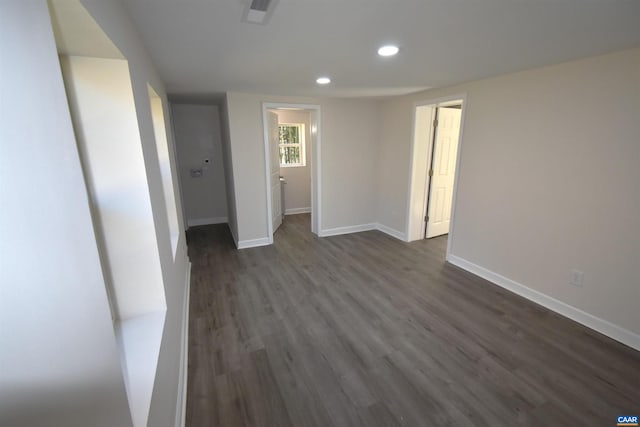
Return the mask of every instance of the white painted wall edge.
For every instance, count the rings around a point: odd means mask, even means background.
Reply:
[[[189,227],[216,224],[225,223],[229,222],[227,217],[207,217],[209,218],[192,219],[188,219],[187,222],[187,226]]]
[[[311,211],[311,207],[306,207],[302,208],[296,208],[286,209],[285,211],[285,215],[290,215],[306,213],[310,213]]]
[[[177,399],[176,406],[176,414],[175,427],[185,427],[186,421],[186,412],[188,361],[189,310],[190,304],[190,294],[191,262],[187,265],[185,289],[183,312],[181,349],[179,378]]]
[[[547,295],[532,289],[528,287],[473,263],[455,255],[449,254],[447,261],[454,265],[474,274],[512,292],[545,307],[550,310],[577,322],[606,336],[622,343],[636,350],[640,351],[640,335],[592,315]]]
[[[237,241],[237,249],[244,249],[256,247],[265,246],[272,244],[272,242],[269,238],[265,237],[265,238],[252,239],[248,240]],[[234,239],[235,241],[235,237],[234,235]]]
[[[238,239],[233,230],[231,226],[227,223],[228,228],[230,233],[231,234],[235,245],[238,250],[239,248],[239,244]]]
[[[166,308],[140,315],[118,320],[114,325],[117,340],[120,346],[123,372],[131,414],[134,426],[140,426],[147,425],[150,406],[157,372],[158,362],[166,317]]]

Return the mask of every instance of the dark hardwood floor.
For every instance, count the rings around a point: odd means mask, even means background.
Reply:
[[[187,426],[484,426],[538,425],[543,426],[615,426],[617,415],[640,414],[640,353],[444,262],[446,237],[406,244],[376,231],[319,239],[309,232],[309,215],[289,216],[275,235],[274,246],[236,251],[226,225],[191,228],[188,235],[192,271],[187,412]]]

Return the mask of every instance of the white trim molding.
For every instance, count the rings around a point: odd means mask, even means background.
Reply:
[[[237,249],[244,249],[269,245],[273,243],[267,236],[263,238],[237,241]]]
[[[376,225],[376,229],[390,236],[400,240],[406,242],[408,241],[406,233],[401,232],[397,230],[382,224],[378,223]]]
[[[392,228],[379,223],[370,223],[366,224],[363,224],[351,226],[338,227],[329,229],[321,230],[320,237],[327,237],[362,232],[366,231],[377,230],[402,241],[406,241],[406,234]]]
[[[189,219],[187,221],[187,227],[188,227],[217,224],[225,223],[229,222],[227,217],[207,217],[209,218]]]
[[[190,296],[191,262],[187,266],[183,311],[182,324],[182,333],[181,348],[177,400],[175,427],[185,427],[186,419],[187,382],[188,374],[188,350],[189,318]]]
[[[293,215],[297,214],[310,213],[311,211],[311,207],[306,207],[302,208],[294,208],[286,209],[285,211],[285,215]]]
[[[600,318],[526,286],[455,255],[449,253],[447,257],[447,261],[454,265],[489,281],[499,286],[538,304],[561,315],[577,322],[610,338],[620,342],[636,350],[640,351],[640,335]]]
[[[370,223],[368,224],[362,224],[353,226],[349,226],[339,227],[329,229],[321,230],[320,233],[320,237],[327,237],[345,234],[348,234],[360,232],[374,230],[376,229],[376,223]]]

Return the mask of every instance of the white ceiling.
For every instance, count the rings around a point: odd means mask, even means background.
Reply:
[[[640,0],[279,0],[268,24],[264,26],[241,22],[245,0],[124,0],[171,94],[213,95],[228,91],[238,91],[290,95],[363,96],[381,96],[406,93],[429,87],[439,87],[534,67],[640,46]],[[395,58],[378,58],[376,49],[385,42],[400,45],[400,52]],[[333,83],[319,88],[314,82],[319,75],[331,76]]]

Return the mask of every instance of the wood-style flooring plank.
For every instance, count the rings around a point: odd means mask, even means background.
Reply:
[[[616,415],[640,413],[640,353],[445,262],[446,236],[407,244],[376,231],[320,239],[310,233],[310,215],[286,216],[270,247],[236,250],[226,225],[195,227],[188,231],[189,256],[192,262],[187,413],[187,426],[491,426],[613,425]]]

